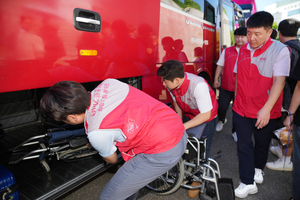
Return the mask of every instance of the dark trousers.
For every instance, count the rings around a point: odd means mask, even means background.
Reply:
[[[206,158],[209,158],[210,150],[214,134],[215,130],[216,122],[216,118],[215,118],[210,121],[206,123],[204,123],[195,127],[186,130],[186,131],[189,135],[190,133],[194,134],[198,139],[202,139],[200,138],[203,137],[207,138],[206,143]],[[183,121],[184,123],[190,120],[188,117],[184,116]],[[200,132],[195,132],[196,130]]]
[[[233,120],[235,127],[238,139],[237,144],[237,149],[239,161],[239,173],[241,182],[245,184],[253,184],[254,178],[255,168],[263,170],[267,161],[270,143],[273,135],[273,131],[275,130],[276,124],[277,119],[270,119],[268,124],[262,129],[257,129],[255,126],[257,119],[243,117],[233,111]],[[252,139],[252,134],[254,137],[254,145]]]
[[[293,145],[294,143],[293,152],[293,198],[296,200],[300,199],[300,192],[299,188],[300,182],[300,169],[299,171],[300,165],[300,126],[293,124]]]
[[[218,102],[219,106],[218,111],[218,121],[222,121],[224,123],[226,117],[226,113],[228,108],[231,101],[232,99],[234,102],[234,92],[226,90],[220,87],[219,99]],[[232,133],[236,132],[235,131],[234,125],[232,122]]]
[[[216,118],[212,119],[211,121],[207,122],[206,126],[205,127],[203,133],[203,135],[205,135],[207,139],[206,144],[206,158],[209,158],[211,145],[212,143],[213,137],[215,130],[216,122]]]

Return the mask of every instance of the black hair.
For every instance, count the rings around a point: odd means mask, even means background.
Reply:
[[[269,36],[273,39],[276,39],[278,34],[276,29],[271,29],[273,30],[271,36]]]
[[[169,60],[165,62],[161,65],[161,66],[157,71],[157,75],[162,77],[164,81],[165,80],[168,80],[172,82],[176,78],[184,78],[185,75],[183,66],[181,62],[177,60]]]
[[[40,101],[40,106],[41,112],[47,116],[52,118],[58,121],[66,120],[68,115],[75,114],[84,114],[90,103],[90,95],[88,91],[79,83],[72,81],[62,81],[57,83],[50,87],[46,93],[45,93]]]
[[[267,30],[271,29],[273,24],[274,18],[269,12],[261,11],[259,12],[254,13],[256,14],[251,15],[247,22],[247,28],[259,28],[263,27],[266,31]]]
[[[247,36],[247,28],[245,27],[241,27],[237,28],[234,32],[234,36],[235,35]]]
[[[282,36],[291,37],[296,37],[297,35],[298,30],[300,26],[300,22],[298,20],[294,19],[286,19],[282,21],[279,24],[278,29],[280,32]]]

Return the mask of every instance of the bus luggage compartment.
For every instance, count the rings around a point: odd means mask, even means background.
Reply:
[[[20,129],[12,130],[4,134],[1,140],[0,147],[0,156],[1,158],[0,163],[14,174],[15,178],[19,185],[19,191],[20,199],[54,199],[60,196],[79,185],[102,172],[103,172],[113,165],[109,164],[102,160],[100,156],[96,156],[92,158],[84,159],[80,159],[73,162],[65,162],[61,160],[52,159],[49,163],[51,169],[48,173],[43,169],[39,162],[39,159],[32,159],[26,160],[14,165],[8,164],[11,157],[9,150],[20,144],[26,139],[40,134],[42,126],[40,122],[37,122]],[[118,163],[122,160],[120,153]],[[31,145],[34,149],[36,145]]]

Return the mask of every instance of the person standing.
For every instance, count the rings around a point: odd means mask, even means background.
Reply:
[[[235,82],[235,75],[233,71],[234,67],[240,47],[247,43],[247,27],[240,27],[234,31],[235,45],[227,48],[223,51],[217,63],[217,68],[215,74],[214,83],[213,87],[218,90],[218,87],[220,92],[219,97],[218,104],[219,102],[218,117],[218,122],[216,126],[216,131],[218,132],[222,131],[224,125],[227,121],[226,117],[226,113],[229,106],[231,100],[234,100]],[[237,138],[234,126],[232,123],[232,135],[236,143]],[[220,87],[219,78],[222,73],[221,81],[221,85]]]
[[[279,23],[278,29],[279,33],[279,41],[290,47],[291,53],[291,57],[290,76],[292,75],[294,70],[299,63],[300,53],[300,42],[297,38],[297,33],[300,26],[300,22],[295,19],[285,19]],[[270,151],[279,157],[276,161],[272,162],[268,162],[266,165],[269,169],[285,171],[293,171],[293,165],[291,161],[291,157],[293,149],[293,143],[289,144],[284,147],[279,143],[277,146],[270,147]],[[283,92],[282,116],[278,123],[280,127],[284,127],[283,121],[286,117],[288,113],[287,114],[292,97],[294,89],[298,81],[289,77],[286,77],[286,83]]]
[[[300,192],[299,188],[300,180],[300,171],[298,170],[300,167],[300,106],[299,108],[300,102],[300,66],[297,66],[293,72],[291,76],[292,79],[297,80],[297,81],[290,105],[288,111],[287,109],[288,115],[284,122],[284,124],[288,130],[293,130],[293,142],[294,146],[293,153],[293,169],[294,167],[293,174],[293,199],[298,200],[300,199]]]
[[[247,35],[248,43],[242,46],[240,49],[237,61],[234,70],[236,74],[236,81],[235,100],[233,106],[233,120],[238,139],[237,144],[237,149],[239,161],[239,174],[241,182],[239,186],[235,189],[235,197],[244,198],[251,194],[259,192],[256,183],[263,183],[263,170],[267,161],[269,147],[275,128],[277,118],[281,117],[282,93],[285,82],[285,77],[289,75],[290,63],[289,49],[285,45],[270,38],[272,31],[272,26],[274,19],[270,13],[262,11],[254,14],[247,20]],[[251,137],[254,136],[254,145]]]

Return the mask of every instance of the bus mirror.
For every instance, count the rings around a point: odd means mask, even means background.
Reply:
[[[245,18],[243,17],[241,18],[239,18],[239,27],[246,27],[246,25]]]
[[[240,18],[244,17],[243,16],[243,12],[240,10],[237,11],[237,16]]]

